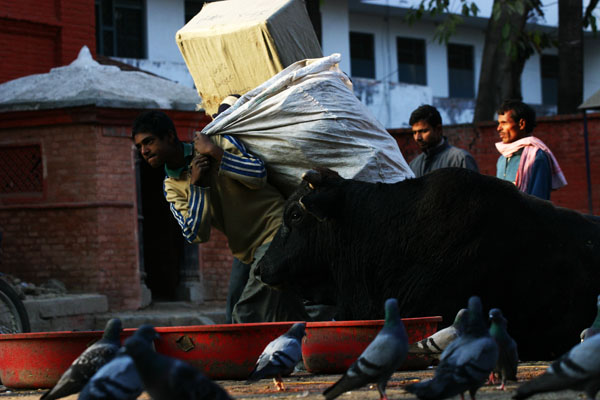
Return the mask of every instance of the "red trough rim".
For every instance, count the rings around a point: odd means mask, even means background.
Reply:
[[[383,319],[379,320],[362,320],[340,321],[327,321],[311,322],[307,322],[307,328],[332,327],[332,326],[339,327],[349,327],[358,326],[362,327],[367,326],[380,325],[384,323]],[[428,316],[430,317],[406,318],[402,318],[402,322],[407,325],[415,323],[442,322],[442,316]]]
[[[201,332],[224,331],[233,331],[242,329],[246,330],[249,328],[259,329],[265,326],[290,326],[297,322],[301,323],[305,321],[284,321],[286,322],[273,322],[251,323],[229,324],[207,325],[176,326],[170,327],[155,327],[155,330],[159,333],[163,332],[167,333],[172,332]],[[0,334],[0,341],[5,340],[25,339],[48,338],[63,338],[67,333],[69,337],[74,337],[97,336],[103,330],[96,330],[92,331],[68,331],[46,332],[19,333],[13,334]],[[126,333],[135,332],[138,328],[125,328],[122,333]]]
[[[265,326],[270,326],[291,325],[295,323],[300,323],[305,321],[286,321],[284,322],[271,322],[251,323],[229,324],[205,325],[180,326],[166,327],[155,327],[157,332],[194,332],[233,331],[241,329],[259,329]],[[12,334],[0,334],[0,341],[6,340],[41,338],[62,338],[66,333],[71,337],[97,336],[103,330],[96,330],[94,331],[69,331],[47,332],[20,333]],[[339,327],[366,326],[381,325],[385,320],[354,320],[350,321],[332,321],[306,322],[307,328],[331,327],[335,326]],[[410,318],[402,318],[403,323],[409,325],[415,322],[421,323],[426,322],[442,322],[442,316],[428,316],[430,317]],[[135,332],[136,328],[124,328],[123,333]]]

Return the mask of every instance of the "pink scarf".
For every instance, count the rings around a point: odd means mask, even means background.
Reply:
[[[522,148],[524,149],[522,154],[517,172],[515,184],[521,191],[526,191],[531,174],[531,169],[534,163],[537,150],[539,149],[543,151],[549,156],[551,165],[552,175],[552,189],[555,190],[565,186],[567,182],[561,169],[551,150],[539,139],[533,136],[529,136],[507,144],[501,142],[495,143],[497,149],[504,157],[508,158],[517,151]]]

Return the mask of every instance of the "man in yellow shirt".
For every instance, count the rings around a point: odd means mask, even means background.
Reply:
[[[174,125],[167,115],[159,111],[148,111],[141,114],[134,123],[132,134],[135,144],[142,156],[154,168],[164,166],[166,175],[164,182],[164,195],[175,218],[181,227],[183,236],[190,244],[209,240],[211,225],[226,234],[232,254],[241,264],[234,262],[234,268],[242,271],[232,271],[232,280],[228,297],[228,314],[233,322],[257,322],[307,319],[301,299],[293,294],[274,289],[262,283],[255,275],[255,264],[263,255],[281,224],[284,200],[279,191],[268,183],[265,165],[260,159],[247,152],[243,143],[231,136],[223,135],[206,136],[197,132],[194,144],[179,142]],[[231,287],[244,287],[238,299]],[[249,267],[247,283],[243,282],[246,276],[243,269]]]

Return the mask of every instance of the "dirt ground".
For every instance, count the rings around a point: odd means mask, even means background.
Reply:
[[[234,399],[266,399],[266,398],[319,400],[323,399],[322,391],[339,379],[340,375],[315,375],[301,371],[283,380],[287,390],[283,392],[277,392],[271,380],[264,380],[247,385],[242,381],[218,381],[229,393]],[[517,375],[519,382],[509,382],[506,391],[497,390],[495,385],[486,385],[477,392],[477,399],[509,400],[520,383],[540,375],[547,367],[548,363],[541,362],[537,363],[520,363]],[[387,394],[390,399],[415,399],[414,395],[408,393],[402,388],[407,384],[433,376],[434,370],[428,369],[419,371],[404,371],[395,373],[388,384]],[[346,393],[339,399],[354,400],[378,400],[379,396],[375,387],[366,387]],[[28,400],[38,399],[45,390],[30,391],[7,392],[0,394],[0,399],[5,400],[9,399]],[[534,400],[550,399],[554,400],[563,399],[574,399],[582,397],[580,393],[565,391],[563,392],[535,395]],[[138,398],[146,400],[150,398],[146,392]],[[64,398],[70,400],[77,400],[77,394]]]

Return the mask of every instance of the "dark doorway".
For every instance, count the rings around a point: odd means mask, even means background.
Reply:
[[[140,183],[139,187],[141,200],[139,205],[143,218],[140,238],[143,242],[142,250],[143,256],[143,268],[146,274],[145,282],[152,294],[153,301],[173,301],[177,299],[176,291],[180,277],[179,266],[183,262],[184,240],[179,226],[175,220],[164,197],[163,190],[163,182],[165,175],[164,168],[153,169],[145,161],[135,163],[139,169]]]

